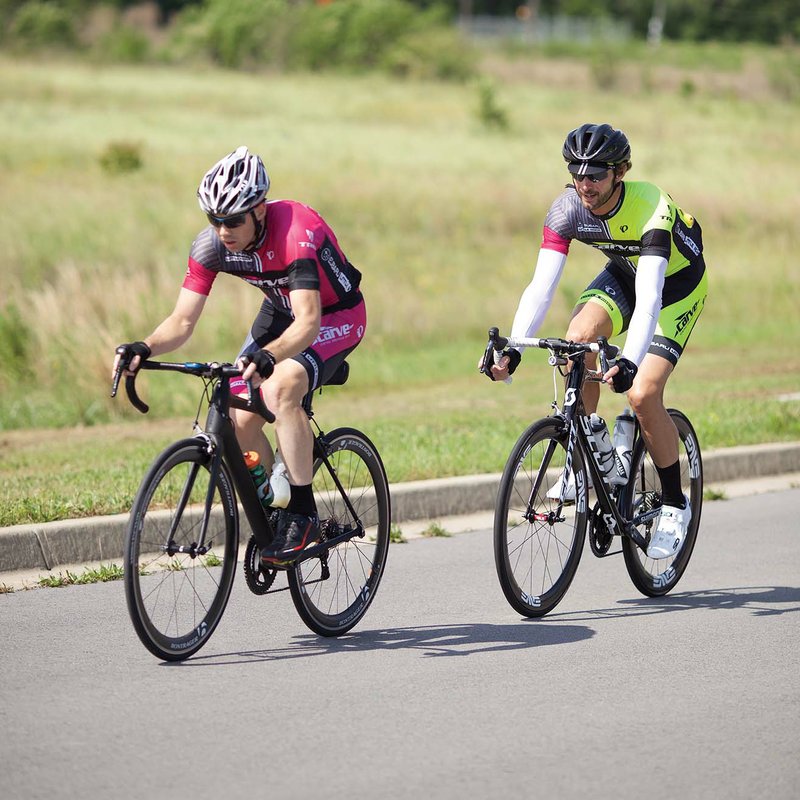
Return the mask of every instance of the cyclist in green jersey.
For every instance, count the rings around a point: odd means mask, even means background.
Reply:
[[[564,267],[572,239],[600,250],[609,259],[602,271],[579,298],[565,337],[572,341],[590,341],[628,331],[622,354],[602,378],[617,392],[626,392],[629,404],[636,415],[662,483],[662,507],[657,527],[647,550],[651,558],[665,558],[676,553],[683,542],[692,511],[681,487],[678,457],[678,433],[664,405],[664,388],[678,361],[704,305],[708,289],[699,222],[676,205],[670,196],[652,183],[624,180],[631,167],[631,148],[624,133],[607,124],[584,124],[568,133],[562,150],[572,181],[553,203],[546,217],[534,278],[522,294],[512,327],[513,337],[534,337],[549,308]],[[521,351],[509,349],[492,369],[494,380],[506,379],[520,363]],[[588,413],[597,410],[600,386],[589,382],[582,391]],[[586,359],[595,368],[595,360]]]

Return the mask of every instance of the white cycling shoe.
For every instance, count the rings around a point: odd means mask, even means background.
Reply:
[[[684,509],[666,505],[662,506],[658,522],[647,549],[647,557],[654,559],[662,559],[674,556],[678,553],[685,540],[691,516],[691,510],[688,498],[684,495],[686,505]]]
[[[556,481],[546,494],[546,498],[557,501],[560,499],[565,503],[570,503],[575,502],[576,497],[576,493],[574,477],[574,473],[570,473],[566,488],[562,499],[561,494],[561,489],[563,481],[563,471]],[[588,487],[590,490],[593,486],[591,476],[588,477]]]

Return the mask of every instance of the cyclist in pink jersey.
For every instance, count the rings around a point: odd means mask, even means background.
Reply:
[[[270,182],[261,158],[242,146],[215,164],[205,175],[197,191],[199,203],[210,223],[193,241],[183,284],[173,311],[145,340],[124,345],[125,351],[114,358],[115,371],[120,358],[130,358],[129,372],[137,371],[141,359],[173,351],[190,339],[218,273],[232,274],[259,288],[265,296],[236,362],[244,370],[241,381],[231,381],[233,392],[244,393],[248,379],[262,392],[266,404],[275,414],[275,440],[286,466],[292,493],[272,545],[260,555],[266,564],[282,563],[319,538],[318,518],[312,490],[313,465],[312,434],[302,402],[307,394],[325,383],[362,339],[366,328],[365,304],[359,288],[361,274],[346,258],[332,230],[317,212],[301,203],[287,200],[266,201]],[[242,450],[255,450],[269,473],[275,454],[263,430],[263,416],[234,408],[231,415]]]
[[[542,242],[533,279],[522,295],[512,326],[513,337],[533,337],[548,312],[573,239],[598,249],[609,261],[578,300],[565,338],[574,341],[591,341],[628,332],[622,354],[602,378],[618,392],[626,392],[662,482],[662,506],[657,526],[648,546],[648,556],[659,559],[676,554],[684,540],[692,511],[681,487],[677,430],[664,405],[664,388],[704,307],[707,283],[700,226],[695,219],[676,205],[670,196],[652,183],[623,181],[631,167],[629,142],[624,133],[607,124],[585,124],[568,133],[562,151],[572,181],[553,203],[545,220]],[[521,351],[509,348],[491,372],[495,380],[505,380],[520,363]],[[589,413],[597,409],[600,385],[590,382],[583,387],[584,406]],[[594,356],[586,360],[594,368]]]

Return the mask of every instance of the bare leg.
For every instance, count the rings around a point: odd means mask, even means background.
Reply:
[[[612,333],[612,322],[607,312],[597,303],[589,302],[575,308],[574,312],[567,331],[566,338],[571,341],[594,341],[601,336],[610,337]],[[600,384],[595,382],[585,382],[582,391],[584,406],[588,415],[596,411],[598,406],[600,394]],[[597,357],[593,354],[587,354],[585,361],[587,368],[596,369]]]
[[[308,390],[308,377],[304,368],[297,361],[287,360],[278,364],[272,376],[264,383],[262,389],[267,405],[276,415],[275,430],[277,445],[287,469],[290,483],[299,486],[310,485],[313,477],[313,436],[307,414],[302,407],[302,401]]]
[[[674,368],[670,362],[659,356],[647,354],[642,361],[632,387],[628,393],[628,400],[639,421],[648,451],[657,467],[669,467],[679,459],[678,432],[664,405],[663,398],[665,385]]]

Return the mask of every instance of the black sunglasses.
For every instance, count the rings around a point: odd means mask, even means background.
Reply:
[[[207,212],[207,217],[211,225],[215,228],[219,228],[223,226],[230,229],[238,227],[244,224],[247,220],[247,212],[225,217],[219,217]]]
[[[584,179],[588,180],[593,183],[597,183],[606,179],[608,174],[608,170],[604,173],[591,175],[581,175],[570,173],[573,180],[577,183],[581,183]]]

